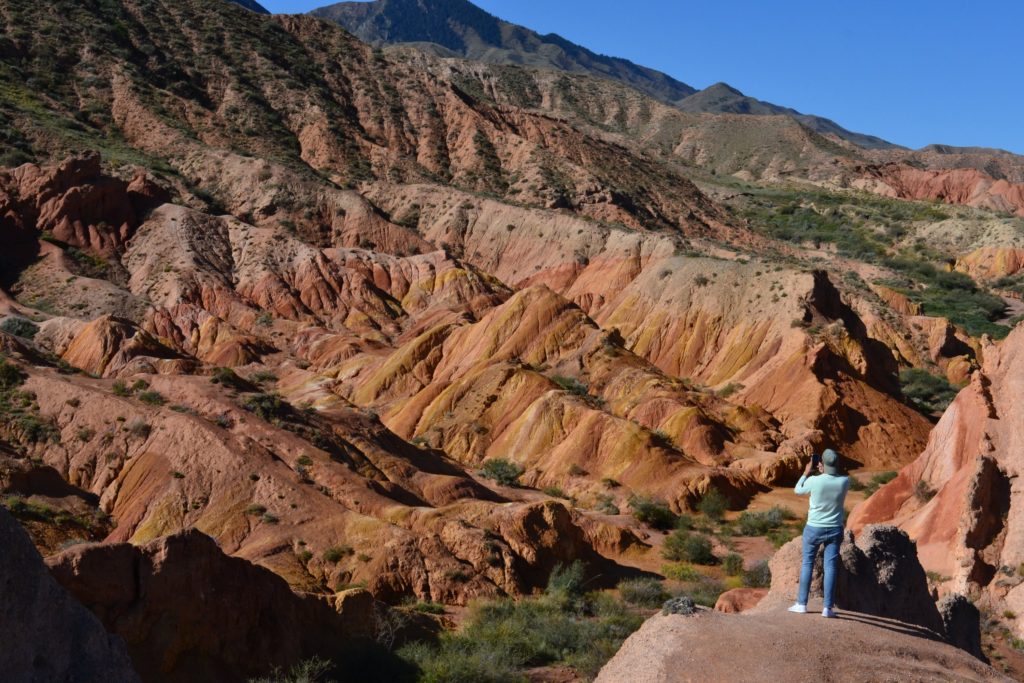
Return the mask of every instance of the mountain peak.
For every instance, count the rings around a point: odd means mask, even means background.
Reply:
[[[251,11],[262,14],[271,14],[268,10],[254,0],[228,0]]]
[[[710,94],[728,94],[740,97],[745,97],[742,92],[728,84],[720,81],[709,86],[701,91],[699,92]]]
[[[372,44],[417,43],[435,43],[462,57],[494,64],[510,64],[580,73],[620,81],[661,101],[674,104],[697,90],[663,73],[637,65],[627,60],[597,54],[556,34],[541,35],[530,29],[499,19],[466,0],[375,0],[371,2],[342,2],[313,10],[312,15],[338,23],[359,38]]]

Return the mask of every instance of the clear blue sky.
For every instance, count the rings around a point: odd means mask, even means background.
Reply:
[[[499,17],[544,33],[553,32],[600,53],[623,57],[667,73],[699,89],[723,80],[749,95],[832,119],[852,130],[873,134],[913,148],[933,143],[998,147],[1024,155],[1024,0],[988,0],[980,3],[961,0],[686,0],[476,0],[477,5]],[[331,2],[326,0],[260,0],[272,12],[302,12]]]

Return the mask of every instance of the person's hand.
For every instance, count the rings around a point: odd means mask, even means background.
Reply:
[[[806,477],[811,475],[813,470],[813,457],[808,460],[802,475]]]

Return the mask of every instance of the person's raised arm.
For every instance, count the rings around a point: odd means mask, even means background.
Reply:
[[[802,475],[796,485],[794,492],[799,495],[808,495],[812,490],[806,485],[808,477],[811,475],[813,467],[813,458],[809,447],[805,446],[801,449],[801,455],[809,458]]]

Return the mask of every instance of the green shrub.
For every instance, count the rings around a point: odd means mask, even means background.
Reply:
[[[6,333],[16,336],[28,339],[33,339],[39,330],[38,325],[24,318],[11,316],[4,319],[0,326],[0,330]]]
[[[322,558],[325,562],[336,563],[340,561],[345,557],[354,555],[354,549],[350,546],[342,544],[342,545],[333,546],[324,551]]]
[[[744,389],[744,385],[739,383],[729,383],[717,392],[717,395],[721,398],[728,398],[738,391]]]
[[[693,530],[696,526],[696,521],[691,514],[682,513],[678,515],[676,519],[675,528],[681,530]]]
[[[666,559],[674,561],[684,561],[696,564],[709,565],[715,563],[716,559],[712,551],[712,543],[706,536],[681,530],[676,530],[666,538],[662,551],[662,555]]]
[[[722,564],[724,573],[728,576],[741,576],[744,570],[744,560],[739,554],[731,553],[724,558]]]
[[[333,664],[327,660],[316,657],[303,661],[291,667],[286,674],[277,669],[267,677],[250,679],[248,683],[327,683],[329,675],[334,668]]]
[[[901,371],[899,375],[900,382],[903,393],[913,407],[926,414],[934,414],[943,412],[958,394],[958,390],[949,383],[945,377],[938,376],[917,368],[909,368]]]
[[[568,499],[569,497],[560,487],[554,486],[547,486],[542,489],[543,493],[551,497],[558,498]]]
[[[479,474],[486,478],[491,479],[500,484],[506,486],[517,486],[519,483],[519,477],[525,472],[522,468],[508,460],[501,458],[492,458],[484,462]]]
[[[595,510],[603,514],[612,515],[620,515],[620,508],[615,504],[614,499],[609,494],[598,494],[596,497]]]
[[[446,614],[447,611],[445,606],[439,603],[419,601],[411,605],[410,608],[414,611],[422,613],[439,615]]]
[[[743,572],[742,579],[745,586],[756,588],[766,588],[771,586],[771,572],[767,561],[762,560],[755,563],[749,568]]]
[[[638,578],[621,581],[618,585],[618,590],[621,597],[626,603],[643,607],[652,608],[660,607],[670,596],[664,587],[661,581],[651,578]]]
[[[676,515],[671,511],[666,503],[662,501],[642,496],[631,496],[628,502],[634,516],[638,521],[656,529],[665,530],[673,528],[676,522]]]
[[[131,391],[124,382],[120,380],[116,380],[112,386],[112,390],[115,395],[125,397],[131,395]]]
[[[882,486],[888,483],[897,477],[897,472],[888,471],[873,475],[863,489],[865,493],[866,497],[871,495]]]
[[[728,508],[728,502],[724,495],[716,488],[712,487],[708,491],[701,499],[697,506],[698,510],[712,520],[721,520],[725,512]]]
[[[724,592],[725,588],[721,581],[707,577],[702,577],[700,580],[690,586],[686,590],[686,594],[693,599],[696,604],[708,607],[714,607],[720,595]]]
[[[673,564],[662,565],[661,572],[666,578],[683,582],[690,582],[700,580],[705,577],[697,569],[690,565],[685,563],[677,563]]]
[[[139,438],[148,438],[151,432],[152,428],[149,424],[140,419],[136,419],[127,425],[126,430],[132,435]]]
[[[165,401],[164,397],[159,392],[152,390],[147,390],[138,394],[138,399],[143,402],[150,405],[163,405]]]
[[[288,415],[287,405],[280,397],[275,394],[264,393],[246,397],[242,402],[242,407],[248,411],[253,413],[261,419],[265,421],[272,421],[282,419]]]
[[[246,508],[245,513],[252,516],[258,516],[262,515],[267,512],[267,508],[265,506],[257,504],[251,504]]]
[[[213,370],[209,381],[214,384],[218,384],[241,391],[247,390],[250,386],[247,382],[237,375],[232,369],[225,367],[218,367]]]
[[[785,525],[786,521],[795,517],[790,510],[776,506],[767,511],[761,512],[744,511],[736,521],[736,534],[743,536],[762,536]]]
[[[436,644],[416,643],[400,648],[399,655],[419,666],[421,683],[520,683],[525,680],[524,672],[526,668],[559,664],[573,667],[583,678],[592,679],[607,660],[617,651],[624,639],[643,623],[643,617],[624,608],[621,603],[606,596],[588,598],[580,605],[542,597],[516,601],[509,599],[480,603],[471,607],[462,631],[443,633]]]
[[[772,544],[776,548],[780,548],[794,538],[800,534],[800,530],[792,526],[783,526],[769,531],[766,537]]]
[[[581,561],[577,560],[568,565],[557,564],[549,576],[546,591],[548,595],[576,598],[582,595],[585,583],[585,568]]]
[[[276,382],[278,378],[274,373],[267,370],[261,370],[254,373],[249,379],[253,382],[259,383],[272,382]]]

